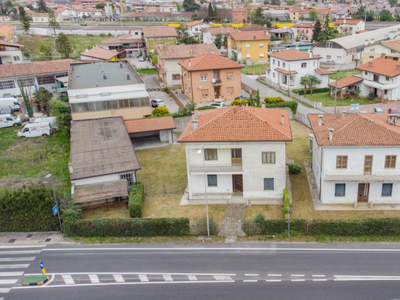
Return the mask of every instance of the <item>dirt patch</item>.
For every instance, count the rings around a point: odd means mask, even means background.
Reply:
[[[126,202],[120,202],[116,201],[109,203],[90,207],[82,208],[83,214],[83,219],[106,219],[121,218],[128,219],[131,217],[129,216],[128,203]]]

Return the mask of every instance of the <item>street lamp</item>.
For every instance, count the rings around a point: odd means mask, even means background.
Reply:
[[[49,174],[45,176],[45,179],[50,179],[51,184],[53,193],[54,200],[57,207],[57,213],[58,217],[61,230],[61,233],[63,233],[63,230],[61,222],[59,210],[57,201],[56,197],[53,183],[52,178],[52,174]]]
[[[207,185],[205,167],[205,155],[203,154],[203,164],[204,182],[205,196],[206,208],[207,226],[207,234],[208,238],[210,236],[209,223],[208,203],[207,196]],[[200,149],[197,152],[198,154],[204,153],[204,144],[202,144]]]

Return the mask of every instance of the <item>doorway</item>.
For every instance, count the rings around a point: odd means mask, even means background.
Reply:
[[[359,183],[358,185],[358,189],[357,202],[368,202],[369,194],[369,190],[370,184],[368,183]]]
[[[233,192],[243,192],[243,182],[242,175],[240,174],[236,175],[232,175],[233,188]]]

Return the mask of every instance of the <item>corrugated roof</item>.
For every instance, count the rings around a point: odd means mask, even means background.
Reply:
[[[98,184],[77,185],[75,186],[74,195],[74,199],[75,203],[86,203],[94,201],[112,198],[129,196],[128,193],[128,183],[126,179],[122,179],[124,180],[119,180],[106,182],[96,183]]]
[[[160,118],[140,119],[134,120],[130,120],[124,121],[125,126],[128,133],[133,133],[153,131],[173,129],[177,128],[176,127],[174,121],[172,117],[164,117]]]
[[[28,63],[14,64],[0,65],[0,78],[16,77],[21,76],[35,75],[48,74],[52,74],[60,72],[68,72],[70,63],[70,60],[54,60],[52,61],[32,62]]]
[[[129,136],[127,132],[121,116],[108,117],[78,120],[74,120],[71,124],[71,137],[70,168],[72,168],[70,175],[71,180],[75,180],[112,174],[124,173],[141,169]]]
[[[220,142],[241,141],[247,141],[251,142],[260,141],[291,141],[292,137],[288,115],[285,110],[273,109],[265,109],[252,107],[238,106],[232,106],[207,112],[198,116],[198,128],[193,130],[191,121],[187,126],[179,138],[178,142],[209,142],[216,141]],[[282,125],[282,115],[284,115],[284,125]]]
[[[207,54],[185,60],[178,63],[186,69],[190,71],[210,70],[219,69],[228,69],[243,68],[244,66],[235,62],[231,61],[231,60],[218,55],[209,53]],[[190,66],[188,65],[190,60]]]

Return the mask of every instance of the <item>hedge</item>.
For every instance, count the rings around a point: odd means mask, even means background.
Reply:
[[[198,110],[206,110],[211,109],[215,109],[218,107],[212,106],[202,106],[204,107],[199,107]]]
[[[140,218],[142,215],[144,199],[144,187],[142,183],[140,182],[136,182],[135,184],[131,185],[128,208],[129,208],[129,213],[131,218]]]
[[[232,106],[241,106],[239,105],[245,106],[248,101],[249,100],[243,99],[237,99],[239,100],[235,100],[229,105]]]
[[[0,189],[0,231],[52,231],[60,229],[57,216],[53,217],[52,209],[55,204],[51,188],[42,184],[23,186],[19,188],[15,188],[11,189],[7,187]]]
[[[294,101],[285,101],[285,102],[266,104],[266,108],[286,107],[290,108],[294,115],[295,113],[296,115],[298,104],[298,102]]]
[[[320,93],[329,92],[329,88],[313,88],[313,93]],[[304,89],[299,89],[298,90],[294,90],[292,91],[300,95],[304,95]],[[306,89],[308,95],[310,93],[310,89]]]
[[[387,218],[385,219],[375,219],[353,220],[321,220],[309,221],[298,219],[292,220],[290,223],[291,232],[302,235],[318,235],[341,236],[351,236],[355,237],[364,236],[395,236],[400,234],[400,218]],[[261,234],[266,234],[270,235],[275,234],[279,234],[287,232],[288,227],[287,220],[277,219],[279,220],[264,220],[261,224],[262,227]]]
[[[266,97],[265,96],[264,101],[266,104],[275,103],[280,103],[285,101],[282,97],[278,96],[280,97]]]

